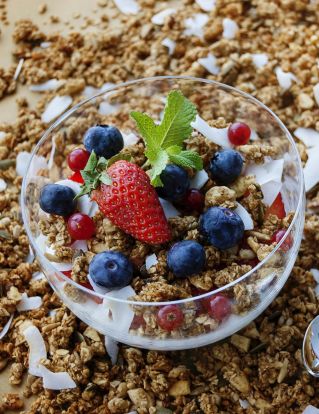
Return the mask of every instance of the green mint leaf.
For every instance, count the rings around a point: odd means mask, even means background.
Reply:
[[[199,170],[203,169],[203,162],[201,158],[198,153],[191,151],[181,151],[179,154],[175,155],[174,154],[170,155],[169,156],[170,161],[182,167],[186,168],[190,168],[194,169]]]
[[[159,141],[157,138],[157,128],[158,128],[151,117],[144,113],[134,111],[129,115],[134,119],[141,134],[144,140],[146,147],[150,149],[155,149],[159,147]]]
[[[107,162],[107,167],[109,167],[116,162],[120,160],[130,161],[131,159],[131,155],[129,154],[123,154],[119,153],[110,158]]]
[[[147,151],[148,155],[149,156],[153,158],[149,158],[151,162],[152,166],[151,170],[150,171],[151,184],[154,186],[163,186],[163,185],[160,179],[160,175],[165,168],[169,160],[169,156],[165,150],[160,149],[157,153],[152,153],[151,155],[151,151]],[[156,154],[154,158],[152,157]]]
[[[176,145],[166,148],[166,152],[170,155],[175,155],[179,154],[182,150],[183,149],[179,146]]]
[[[193,120],[194,122],[197,112],[195,105],[185,97],[183,95],[180,91],[175,90],[170,92],[167,99],[167,103],[165,107],[164,114],[161,124],[157,128],[160,141],[160,146],[164,149],[174,145],[182,146],[184,140],[188,138],[193,130],[190,124]]]
[[[112,180],[109,175],[105,172],[101,173],[101,174],[99,178],[99,182],[100,180],[103,184],[110,185],[112,184]]]

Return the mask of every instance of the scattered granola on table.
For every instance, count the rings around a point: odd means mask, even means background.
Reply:
[[[319,188],[316,184],[306,196],[310,210],[306,218],[305,235],[295,267],[283,291],[260,317],[243,330],[222,343],[195,350],[170,353],[147,351],[121,346],[117,365],[112,366],[106,352],[103,338],[72,315],[52,292],[46,281],[39,278],[37,265],[23,263],[28,251],[28,242],[19,216],[18,197],[21,179],[16,177],[14,159],[18,153],[31,150],[46,128],[41,119],[42,112],[59,90],[44,94],[35,110],[28,108],[27,103],[20,100],[18,119],[14,124],[0,124],[0,179],[5,181],[8,191],[0,193],[0,230],[5,232],[0,244],[0,330],[5,326],[14,311],[14,316],[9,332],[0,343],[0,370],[10,366],[10,380],[14,384],[27,377],[24,396],[37,395],[36,399],[28,413],[44,412],[125,413],[135,410],[139,413],[259,413],[300,414],[308,404],[319,408],[319,383],[307,375],[303,368],[300,349],[304,332],[308,324],[319,311],[315,278],[310,270],[319,268],[317,245],[319,228],[318,211]],[[52,79],[67,80],[71,78],[83,79],[86,86],[98,88],[106,82],[118,82],[132,78],[162,74],[185,74],[221,80],[252,94],[274,110],[292,132],[298,127],[318,129],[317,99],[313,89],[319,83],[317,61],[318,4],[307,0],[266,2],[262,0],[247,2],[216,1],[216,7],[208,13],[192,0],[183,2],[182,10],[165,18],[162,25],[156,25],[150,18],[161,10],[154,1],[140,0],[142,8],[136,16],[119,15],[122,24],[111,30],[107,29],[107,21],[102,19],[102,28],[97,37],[80,33],[72,33],[68,37],[48,36],[29,22],[18,23],[15,35],[17,43],[14,56],[25,60],[18,82],[37,84]],[[18,327],[31,322],[39,328],[47,344],[50,368],[57,372],[67,370],[77,385],[76,389],[58,392],[43,389],[41,379],[28,374],[28,349]],[[40,308],[24,312],[15,312],[18,304],[13,287],[32,296],[40,295],[43,301]],[[185,20],[195,13],[207,14],[208,20],[202,31],[203,38],[184,34]],[[17,84],[12,80],[15,68],[0,71],[0,96],[13,93]],[[240,28],[233,39],[223,37],[224,18],[234,20]],[[6,395],[0,405],[0,413],[21,403],[16,395]],[[212,74],[200,63],[210,52],[216,59]],[[96,246],[96,254],[101,244],[110,243],[112,231],[107,225]],[[297,137],[302,160],[306,164],[309,154],[307,145]],[[289,76],[291,86],[282,88],[277,81],[282,75],[277,66]],[[165,269],[165,262],[158,253],[159,262],[154,271],[160,278]],[[211,249],[209,255],[212,268],[220,259],[218,253]],[[136,250],[146,257],[149,253],[140,243],[130,255],[136,258]],[[252,236],[251,249],[257,255],[259,241]],[[115,243],[120,249],[126,236],[121,233]],[[132,155],[143,165],[145,161],[139,151]],[[171,52],[163,42],[167,38],[173,42],[168,44],[176,48]],[[44,49],[40,48],[41,41],[51,42],[51,47]],[[90,257],[76,263],[83,270]],[[100,1],[103,14],[107,15],[107,7]],[[218,200],[218,194],[211,194],[210,200]],[[81,99],[75,94],[73,104]],[[227,203],[234,201],[229,193]]]

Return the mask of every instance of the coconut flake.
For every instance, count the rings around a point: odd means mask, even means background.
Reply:
[[[271,205],[276,198],[282,187],[282,182],[270,181],[266,183],[261,185],[261,189],[263,194],[263,200],[266,205]]]
[[[250,408],[249,407],[250,405],[248,401],[246,400],[239,399],[240,406],[244,409]]]
[[[237,202],[237,206],[235,210],[234,211],[239,215],[242,220],[244,224],[244,229],[247,230],[253,230],[254,228],[254,224],[252,218],[250,214],[241,204]]]
[[[315,407],[311,405],[308,405],[305,409],[302,414],[319,414],[319,409],[318,409]]]
[[[167,37],[166,38],[165,37],[161,43],[164,46],[168,48],[168,52],[170,56],[171,55],[174,53],[176,45],[176,42]]]
[[[7,187],[7,183],[4,181],[6,180],[0,179],[0,192],[6,191],[5,190]]]
[[[166,17],[176,13],[176,9],[172,8],[167,8],[152,16],[151,21],[154,24],[159,25],[163,25],[165,22]]]
[[[49,123],[60,115],[71,105],[73,100],[71,96],[66,95],[64,96],[55,96],[49,103],[46,107],[44,112],[43,113],[41,118],[42,122],[47,123]]]
[[[42,298],[39,296],[27,297],[29,296],[25,293],[22,293],[20,302],[18,303],[17,308],[17,309],[19,312],[23,311],[27,311],[35,309],[38,309],[42,304]]]
[[[224,18],[223,21],[223,37],[226,39],[231,39],[235,38],[237,32],[239,28],[238,27],[237,23],[231,19],[227,18]]]
[[[109,336],[106,335],[104,338],[105,347],[108,354],[110,358],[113,365],[115,365],[117,361],[119,351],[119,347],[118,342]]]
[[[5,336],[9,330],[14,316],[14,314],[11,314],[10,318],[8,320],[4,326],[0,333],[0,340],[2,340]]]
[[[107,294],[110,290],[111,289],[106,288],[95,283],[89,273],[87,276],[87,278],[94,291],[98,293],[103,295]]]
[[[48,163],[48,169],[51,169],[53,167],[54,161],[54,157],[56,152],[56,148],[55,135],[52,139],[52,147],[50,153],[50,155]]]
[[[215,6],[215,0],[195,0],[196,2],[203,11],[209,12],[213,10]]]
[[[294,135],[305,144],[306,147],[310,148],[312,147],[319,146],[319,132],[311,128],[307,128],[299,127],[294,131]]]
[[[251,128],[251,132],[250,139],[251,141],[255,141],[259,139],[259,137],[256,131],[257,130],[255,130]]]
[[[316,185],[319,181],[319,170],[318,153],[318,149],[319,148],[315,147],[307,150],[308,159],[304,168],[303,169],[304,176],[305,186],[306,191],[308,191]]]
[[[200,38],[203,38],[203,29],[207,22],[208,22],[209,18],[206,14],[200,13],[198,13],[193,15],[193,17],[188,18],[184,20],[185,29],[183,33],[188,36],[196,36]]]
[[[198,131],[208,139],[216,144],[225,148],[231,148],[231,144],[228,138],[228,128],[216,128],[209,126],[207,122],[202,119],[199,115],[197,115],[195,121],[191,123],[191,126]]]
[[[121,132],[123,139],[124,143],[124,147],[132,145],[134,145],[138,142],[139,138],[133,133],[128,133],[128,134]]]
[[[57,89],[65,83],[65,81],[63,80],[52,79],[40,84],[30,85],[29,90],[35,92],[39,92],[52,91]]]
[[[148,255],[145,260],[145,266],[147,271],[153,266],[155,266],[158,262],[158,260],[156,254],[150,254],[152,255]]]
[[[6,132],[2,131],[0,131],[0,142],[1,144],[4,140],[6,136]]]
[[[298,82],[298,80],[294,74],[290,72],[284,72],[280,67],[276,67],[275,69],[275,73],[279,84],[281,88],[285,89],[283,90],[288,90],[291,86],[292,85],[292,81]]]
[[[91,206],[88,214],[90,217],[94,217],[97,212],[99,209],[99,208],[96,202],[91,200]]]
[[[73,266],[72,263],[56,262],[53,261],[51,262],[55,269],[61,272],[67,272],[71,270],[72,270]]]
[[[268,58],[267,54],[261,53],[255,53],[257,54],[252,54],[252,61],[254,65],[255,65],[257,69],[259,69],[265,66],[268,62]]]
[[[164,199],[160,198],[159,199],[159,200],[162,206],[166,219],[173,218],[171,217],[176,217],[180,215],[180,212],[168,201]]]
[[[317,83],[313,88],[313,92],[315,100],[318,106],[319,106],[319,83]]]
[[[32,275],[32,279],[35,280],[40,280],[45,279],[45,276],[43,272],[42,272],[36,271],[38,272],[34,272]]]
[[[207,172],[203,169],[198,171],[197,171],[190,181],[190,188],[201,189],[209,179]]]
[[[319,270],[314,268],[310,269],[310,271],[312,274],[316,282],[319,283]]]
[[[26,175],[27,169],[31,158],[31,154],[29,152],[23,151],[19,153],[18,154],[16,160],[16,171],[17,175],[23,176]],[[33,159],[32,166],[31,164],[30,169],[29,173],[31,177],[37,175],[38,171],[41,169],[48,169],[48,165],[46,160],[44,157],[35,155]]]
[[[87,98],[91,98],[92,97],[101,91],[100,90],[100,89],[90,86],[86,86],[81,94]]]
[[[56,373],[51,371],[43,365],[39,365],[39,372],[40,372],[43,379],[43,386],[45,389],[56,390],[60,391],[61,390],[67,389],[76,388],[76,384],[69,374],[66,372],[58,372]]]
[[[135,15],[139,12],[140,8],[139,4],[134,0],[114,0],[114,2],[117,7],[122,13],[127,14],[131,14]]]
[[[77,200],[77,204],[78,208],[81,213],[89,215],[90,212],[92,208],[92,203],[88,195],[84,195]],[[58,181],[54,184],[63,185],[64,185],[70,188],[77,194],[81,191],[81,184],[69,179],[66,179]]]
[[[284,163],[284,159],[279,159],[277,160],[271,160],[261,165],[253,164],[249,165],[246,169],[246,175],[254,175],[256,178],[256,182],[261,185],[265,184],[271,181],[281,182],[283,170]]]
[[[217,65],[215,56],[210,53],[209,53],[207,57],[205,58],[200,58],[198,59],[198,63],[204,67],[208,72],[214,75],[216,75],[220,72],[220,68]]]
[[[28,344],[29,348],[29,374],[36,376],[42,376],[42,374],[39,365],[41,359],[47,359],[47,353],[45,343],[41,334],[38,328],[33,325],[26,327],[26,329],[22,332]]]
[[[99,113],[102,115],[109,115],[113,113],[118,109],[118,105],[113,105],[106,101],[104,101],[100,103],[99,108]]]
[[[44,49],[45,49],[51,46],[52,43],[50,42],[42,42],[41,44],[40,42],[40,47]]]
[[[14,74],[13,79],[14,80],[16,81],[18,78],[21,72],[24,61],[24,60],[22,57],[19,61]]]
[[[84,252],[87,252],[88,250],[87,241],[85,240],[77,240],[71,245],[72,249],[76,250],[80,250]]]
[[[106,91],[115,85],[115,84],[110,82],[106,82],[106,84],[105,82],[99,90],[102,92],[105,92]]]

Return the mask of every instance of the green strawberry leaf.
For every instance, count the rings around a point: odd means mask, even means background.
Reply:
[[[92,171],[96,168],[98,161],[97,155],[96,155],[95,151],[92,151],[86,165],[84,169],[84,171]]]
[[[103,184],[110,185],[112,184],[112,180],[110,176],[105,172],[102,172],[99,178],[99,182],[100,180]]]
[[[169,157],[170,161],[182,167],[186,168],[190,168],[194,169],[199,170],[203,169],[203,162],[201,158],[198,153],[191,151],[180,151],[180,153],[178,154],[170,154]]]
[[[119,153],[110,158],[107,162],[107,167],[109,167],[116,162],[120,160],[130,161],[131,159],[131,155],[129,154],[123,154]]]

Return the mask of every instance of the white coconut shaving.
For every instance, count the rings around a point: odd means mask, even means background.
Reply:
[[[190,188],[200,189],[205,185],[209,178],[208,174],[207,173],[204,169],[197,171],[190,181]]]
[[[72,270],[73,266],[72,263],[58,262],[53,262],[53,261],[51,262],[55,269],[61,272],[67,272],[71,270]]]
[[[32,310],[37,309],[42,305],[42,298],[39,296],[28,297],[28,296],[25,292],[21,294],[21,299],[17,306],[17,309],[19,312]]]
[[[268,58],[267,54],[261,53],[255,53],[257,54],[252,54],[252,61],[256,68],[259,69],[265,66],[268,62]]]
[[[52,139],[52,145],[50,153],[50,156],[48,162],[48,169],[51,169],[53,167],[54,161],[54,157],[56,153],[56,146],[55,135]]]
[[[100,92],[100,90],[101,89],[90,86],[86,86],[81,94],[87,98],[91,98],[92,97]]]
[[[112,315],[112,322],[116,327],[118,331],[128,332],[134,317],[134,313],[129,305],[122,302],[117,302],[107,298],[111,297],[124,300],[127,300],[132,297],[136,294],[134,290],[131,286],[127,286],[123,288],[118,290],[113,290],[108,293],[108,297],[103,300],[103,305],[111,311]]]
[[[139,4],[134,0],[114,0],[114,2],[117,7],[123,14],[127,14],[127,15],[131,14],[135,15],[139,12],[140,8]]]
[[[265,184],[271,181],[281,182],[284,164],[284,159],[280,159],[276,160],[271,160],[261,165],[253,164],[248,165],[246,169],[246,175],[254,175],[256,178],[256,182],[261,185]]]
[[[319,83],[317,83],[313,88],[313,92],[315,100],[318,106],[319,106]]]
[[[99,208],[96,202],[95,201],[91,201],[91,207],[90,207],[88,215],[91,217],[94,217],[97,212],[99,209]]]
[[[261,185],[261,189],[263,194],[263,200],[266,205],[271,205],[274,201],[279,193],[282,187],[282,182],[270,181]]]
[[[124,147],[132,145],[134,145],[138,142],[139,138],[133,133],[125,133],[121,132],[123,139],[124,143]]]
[[[168,48],[168,52],[170,56],[171,55],[174,53],[176,46],[176,42],[167,37],[163,39],[161,43],[162,45]]]
[[[41,374],[43,381],[43,386],[45,389],[56,390],[60,391],[60,390],[76,388],[76,384],[69,374],[66,372],[58,372],[56,373],[51,371],[43,365],[39,365],[39,371]]]
[[[145,266],[147,271],[153,266],[155,266],[158,262],[158,260],[156,254],[150,254],[152,255],[148,255],[145,260]]]
[[[246,400],[239,399],[240,406],[244,409],[250,408],[249,407],[250,405],[248,401]]]
[[[41,334],[39,330],[36,326],[32,325],[26,328],[23,332],[23,334],[28,344],[29,348],[29,374],[36,376],[42,376],[39,365],[41,359],[47,359],[47,353],[45,343]]]
[[[50,42],[41,42],[40,45],[41,48],[45,49],[51,46],[52,43]]]
[[[8,320],[4,326],[0,333],[0,340],[2,340],[8,332],[10,328],[14,315],[15,314],[11,314],[10,318]]]
[[[304,168],[303,169],[304,176],[305,186],[306,191],[308,191],[314,187],[319,181],[319,172],[318,151],[318,147],[316,146],[317,147],[310,148],[306,150],[308,157],[308,159]]]
[[[284,72],[280,67],[276,67],[275,69],[275,73],[279,84],[282,89],[287,90],[291,87],[292,83],[292,81],[298,82],[298,80],[294,74],[290,72]]]
[[[213,10],[215,6],[216,0],[195,0],[198,5],[203,11],[208,12],[212,11]]]
[[[115,365],[117,361],[119,351],[119,347],[118,342],[109,336],[105,336],[104,339],[105,346],[107,353],[109,356],[113,365]]]
[[[29,247],[29,252],[25,260],[26,263],[31,263],[29,264],[33,263],[33,262],[35,258],[35,256],[32,249],[31,248],[30,244]]]
[[[72,249],[79,250],[84,251],[82,252],[87,252],[88,250],[87,241],[85,240],[77,240],[71,245]]]
[[[52,91],[57,89],[62,86],[65,82],[64,80],[51,79],[43,83],[34,85],[30,85],[29,90],[35,92],[39,92]]]
[[[7,184],[5,180],[1,179],[0,180],[0,192],[2,192],[6,190],[7,186]]]
[[[314,268],[310,269],[310,271],[312,274],[316,282],[319,283],[319,270]]]
[[[220,68],[219,67],[216,63],[216,57],[210,53],[209,53],[207,57],[205,58],[200,58],[198,59],[198,63],[202,66],[210,73],[214,75],[216,75],[220,72]]]
[[[235,38],[236,34],[239,29],[237,23],[233,20],[228,18],[224,18],[223,21],[223,32],[222,36],[226,39],[231,39]]]
[[[29,152],[23,151],[18,153],[16,160],[16,171],[17,175],[24,176],[26,175],[27,170],[29,163],[31,159],[31,155]],[[30,166],[29,175],[32,176],[36,176],[39,170],[44,169],[48,169],[48,165],[46,160],[44,157],[35,155],[33,159],[32,165]]]
[[[20,74],[24,63],[24,59],[22,57],[19,61],[14,74],[13,79],[14,81],[18,80]]]
[[[118,109],[118,105],[113,105],[106,101],[104,101],[100,103],[99,108],[99,113],[102,115],[109,115],[117,111]]]
[[[37,271],[36,273],[35,271],[32,275],[32,279],[34,280],[38,280],[45,279],[45,276],[43,272]]]
[[[241,204],[237,202],[237,206],[235,210],[233,211],[239,215],[242,220],[244,224],[244,229],[247,230],[253,230],[254,228],[254,224],[252,218],[250,214]]]
[[[319,414],[319,409],[311,405],[308,405],[305,409],[302,414]]]
[[[185,29],[183,33],[187,36],[196,36],[200,38],[203,38],[203,29],[209,19],[208,15],[202,13],[198,13],[193,15],[193,17],[188,18],[184,20]]]
[[[191,126],[198,131],[208,139],[218,145],[223,147],[224,148],[231,148],[231,144],[228,138],[228,128],[216,128],[209,126],[207,122],[202,119],[199,115],[197,115],[195,121],[191,123]]]
[[[257,130],[255,130],[251,128],[251,132],[250,139],[251,141],[255,141],[259,139],[259,137],[256,131]]]
[[[55,119],[69,108],[70,104],[71,105],[73,100],[71,96],[65,95],[63,96],[55,96],[49,103],[46,107],[41,117],[42,122],[47,123],[49,123]]]
[[[159,200],[162,206],[166,219],[168,219],[174,217],[180,216],[181,213],[168,201],[164,199],[160,198],[159,199]]]
[[[319,132],[311,128],[307,128],[299,127],[294,131],[294,135],[305,144],[305,146],[309,148],[319,146]]]
[[[172,8],[167,8],[152,16],[151,21],[154,24],[159,25],[163,25],[165,22],[166,17],[176,13],[176,9]]]
[[[89,215],[90,211],[92,207],[92,203],[88,195],[84,195],[77,200],[77,204],[78,208],[81,213]],[[70,188],[77,194],[81,191],[81,184],[69,179],[65,179],[63,180],[58,181],[54,184],[63,185],[64,185]]]
[[[2,131],[0,131],[0,142],[1,144],[4,140],[6,136],[6,132]]]
[[[94,291],[98,293],[103,295],[107,294],[110,290],[111,289],[106,288],[95,283],[89,273],[87,276],[87,278]]]

